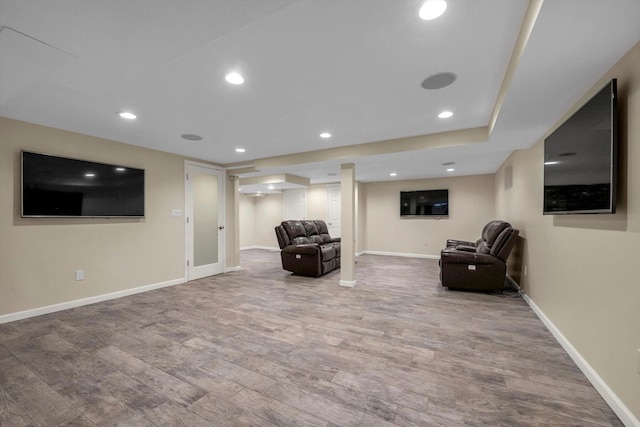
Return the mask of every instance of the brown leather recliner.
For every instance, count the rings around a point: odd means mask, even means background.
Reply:
[[[299,275],[318,277],[340,267],[340,238],[333,238],[329,235],[326,223],[321,220],[288,220],[275,227],[275,231],[280,248],[283,269]]]
[[[483,291],[503,290],[506,274],[506,262],[516,242],[519,232],[506,221],[490,221],[483,229],[482,236],[477,242],[470,242],[451,239],[447,241],[447,248],[441,251],[440,268],[440,277],[442,285],[451,289],[457,289]]]

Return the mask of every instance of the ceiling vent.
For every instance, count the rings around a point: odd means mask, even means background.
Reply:
[[[430,90],[434,90],[441,89],[450,85],[458,78],[454,73],[446,72],[438,73],[430,76],[423,81],[421,85],[425,89]]]

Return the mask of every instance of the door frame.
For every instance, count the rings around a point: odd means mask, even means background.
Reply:
[[[218,258],[221,265],[221,273],[224,273],[226,269],[226,237],[227,233],[226,226],[226,169],[209,164],[189,160],[185,160],[184,163],[184,210],[185,214],[183,219],[185,236],[184,269],[184,273],[185,281],[196,280],[189,277],[189,268],[188,263],[193,237],[189,231],[189,227],[187,221],[189,212],[191,212],[189,204],[189,191],[188,170],[189,166],[199,167],[209,169],[216,172],[219,178],[218,189],[218,225],[224,227],[222,231],[221,236],[218,240],[219,245],[218,250]]]
[[[341,237],[337,236],[331,235],[331,225],[329,225],[329,221],[332,221],[331,216],[331,188],[338,188],[340,191],[340,195],[342,192],[342,187],[340,183],[334,183],[332,184],[327,184],[325,188],[326,188],[326,196],[327,200],[326,205],[326,215],[327,223],[329,230],[329,234],[333,237]],[[342,228],[340,223],[340,236],[341,234],[341,228]],[[341,204],[341,198],[340,201]]]
[[[306,219],[307,213],[307,188],[294,188],[292,189],[283,189],[283,211],[282,215],[284,220],[302,220]],[[289,191],[301,191],[303,199],[303,214],[301,218],[287,218],[286,215],[287,211],[288,199],[287,195],[292,193]]]

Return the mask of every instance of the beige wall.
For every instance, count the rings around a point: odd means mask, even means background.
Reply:
[[[275,226],[282,222],[284,214],[284,199],[282,194],[274,194],[263,197],[255,198],[255,222],[253,246],[267,247],[272,248],[278,248],[278,244],[275,232]]]
[[[306,218],[313,220],[326,220],[327,216],[327,184],[315,184],[307,187],[306,198]]]
[[[531,299],[560,331],[631,411],[640,420],[640,376],[638,372],[640,340],[640,282],[637,268],[640,257],[640,103],[640,44],[638,44],[559,121],[548,133],[553,130],[611,78],[617,78],[620,110],[620,131],[622,146],[620,152],[621,174],[621,192],[616,215],[586,215],[542,216],[543,165],[543,141],[539,141],[533,148],[514,153],[496,174],[496,203],[497,215],[509,218],[520,230],[524,238],[524,263],[527,267],[527,275],[522,275],[522,284]],[[504,174],[507,166],[513,169],[513,188],[504,190]]]
[[[0,243],[0,315],[101,295],[117,291],[184,278],[185,239],[183,218],[171,217],[172,208],[184,211],[184,157],[4,118],[0,118]],[[146,219],[21,219],[19,212],[19,154],[21,149],[57,155],[132,166],[146,169]],[[75,281],[74,272],[83,269],[86,277],[83,281]]]
[[[364,225],[364,250],[373,251],[438,256],[448,238],[475,240],[479,238],[482,228],[489,220],[494,219],[494,175],[482,175],[478,176],[368,183],[360,183],[360,191],[364,190],[364,206],[366,219]],[[430,189],[449,189],[449,217],[436,219],[428,217],[416,218],[401,218],[399,214],[399,203],[400,191],[411,190],[428,190]]]

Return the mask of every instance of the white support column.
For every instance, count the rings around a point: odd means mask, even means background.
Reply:
[[[355,182],[355,163],[341,164],[341,257],[340,286],[353,287],[356,285],[355,274]]]
[[[226,208],[227,212],[226,217],[226,261],[225,272],[240,270],[239,229],[239,177],[230,174],[227,170],[226,195]]]

